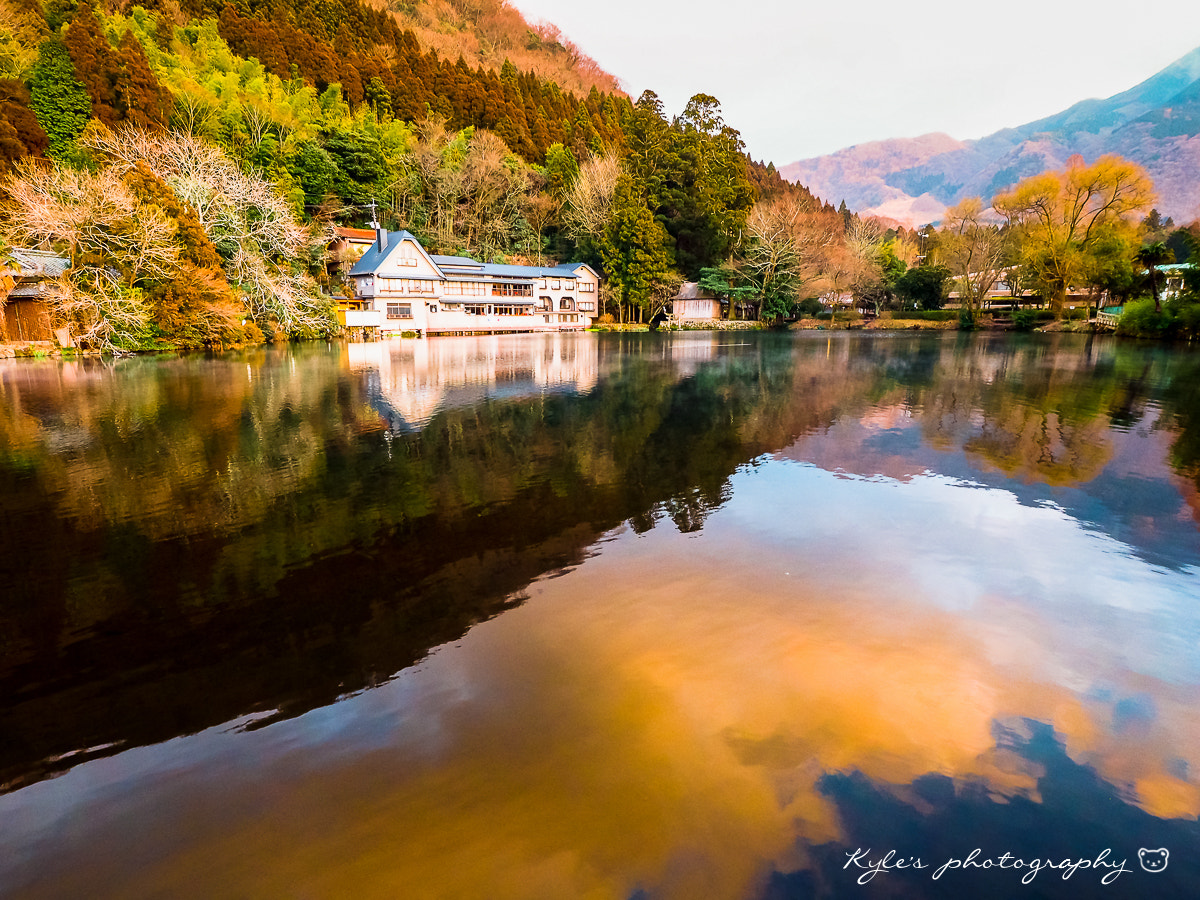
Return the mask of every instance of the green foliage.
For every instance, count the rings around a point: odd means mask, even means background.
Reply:
[[[648,308],[651,291],[655,283],[664,279],[670,267],[669,237],[634,191],[632,179],[623,174],[618,180],[609,227],[602,240],[601,251],[604,269],[612,288],[622,303],[632,307]]]
[[[284,151],[284,164],[303,192],[305,207],[316,207],[332,192],[340,174],[337,163],[329,152],[315,140],[289,140]]]
[[[1151,293],[1156,309],[1161,309],[1159,290],[1159,276],[1158,267],[1174,262],[1175,258],[1174,253],[1161,241],[1156,241],[1142,246],[1137,252],[1134,257],[1138,264],[1146,268]]]
[[[1023,309],[1019,309],[1014,311],[1011,317],[1015,330],[1025,332],[1032,331],[1036,325],[1038,318],[1035,310]]]
[[[949,291],[951,275],[949,270],[941,266],[919,266],[907,270],[896,280],[894,291],[904,304],[910,303],[923,310],[941,310]]]
[[[1136,337],[1151,338],[1167,337],[1171,329],[1171,318],[1168,312],[1155,309],[1154,299],[1147,299],[1132,301],[1126,304],[1116,329],[1117,334]]]
[[[795,310],[798,316],[802,316],[811,317],[819,315],[823,310],[824,306],[818,298],[807,298],[797,304]]]
[[[66,48],[57,38],[52,38],[40,44],[38,60],[32,71],[30,83],[30,106],[48,139],[47,155],[59,162],[66,162],[74,156],[76,141],[86,125],[91,114],[91,103],[82,83],[76,79],[73,64]]]
[[[636,191],[673,239],[675,262],[687,277],[696,277],[700,270],[727,258],[755,200],[739,133],[722,122],[718,101],[709,95],[699,94],[691,99],[682,114],[669,124],[664,117],[661,101],[653,91],[646,91],[626,116],[622,126],[627,150],[623,162]]]
[[[570,149],[559,143],[555,143],[548,148],[546,154],[545,172],[548,190],[552,196],[560,200],[566,196],[579,174],[579,165],[577,159]]]
[[[1158,339],[1182,339],[1193,340],[1200,337],[1200,300],[1185,295],[1173,299],[1162,305],[1162,309],[1156,309],[1154,299],[1148,298],[1127,303],[1117,326],[1117,334],[1134,337]]]

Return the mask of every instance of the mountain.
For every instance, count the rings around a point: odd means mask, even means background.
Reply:
[[[1071,155],[1080,154],[1090,161],[1105,153],[1117,153],[1142,165],[1153,178],[1159,194],[1158,210],[1182,223],[1200,218],[1200,51],[1199,47],[1139,85],[1104,100],[1086,99],[1056,114],[973,141],[959,141],[940,133],[860,144],[823,156],[792,163],[779,168],[785,178],[807,185],[812,192],[835,203],[844,198],[849,208],[914,225],[937,220],[947,206],[967,196],[990,196],[1026,177],[1049,168],[1062,168]]]

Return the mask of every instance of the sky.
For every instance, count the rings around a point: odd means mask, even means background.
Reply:
[[[1134,86],[1200,45],[1200,4],[1193,0],[1159,0],[1145,13],[1132,3],[1104,0],[1084,6],[1075,0],[1008,0],[986,4],[966,0],[928,0],[912,3],[878,0],[746,0],[742,3],[701,0],[509,0],[530,22],[549,21],[616,78],[635,100],[648,87],[660,96],[669,117],[679,113],[693,94],[708,93],[720,100],[726,123],[740,131],[752,158],[781,165],[869,141],[942,131],[962,141],[1048,116],[1090,96],[1105,98]]]

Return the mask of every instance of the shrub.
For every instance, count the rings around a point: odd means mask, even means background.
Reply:
[[[797,316],[806,317],[816,316],[823,311],[823,303],[817,298],[809,298],[797,303],[795,309]]]
[[[1025,309],[1019,309],[1013,312],[1011,318],[1015,329],[1019,331],[1032,331],[1038,319],[1036,311]]]

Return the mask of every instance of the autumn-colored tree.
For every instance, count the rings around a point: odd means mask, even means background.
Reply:
[[[1072,158],[1064,170],[1045,172],[1025,180],[1012,189],[993,198],[993,206],[1017,229],[1022,260],[1045,287],[1056,315],[1062,314],[1068,289],[1084,277],[1088,255],[1102,235],[1106,224],[1140,215],[1152,205],[1154,198],[1153,184],[1141,167],[1118,156],[1105,155],[1089,166],[1078,156]]]
[[[302,225],[270,183],[243,171],[220,149],[188,135],[170,135],[125,128],[115,133],[100,128],[87,134],[87,148],[107,164],[107,169],[121,177],[142,162],[196,212],[197,219],[222,258],[226,279],[242,291],[250,317],[269,335],[281,331],[294,337],[309,337],[327,333],[334,325],[333,309],[328,299],[320,297],[313,279],[306,272],[314,247],[328,242]]]
[[[126,31],[120,40],[117,51],[120,66],[115,76],[114,91],[119,119],[135,127],[152,130],[166,127],[172,104],[170,93],[162,87],[152,70],[141,45],[131,31]]]
[[[17,160],[26,156],[44,156],[48,146],[48,138],[30,107],[30,92],[19,80],[0,78],[0,173],[8,171]]]
[[[939,250],[941,258],[954,277],[958,292],[960,308],[960,319],[967,328],[975,325],[988,293],[996,284],[1009,260],[1009,235],[995,223],[987,220],[982,200],[976,196],[961,201],[946,211],[939,237]]]
[[[564,197],[562,215],[564,229],[583,251],[598,247],[609,221],[618,179],[621,173],[620,162],[613,153],[592,158],[583,163],[576,178]]]
[[[82,0],[64,35],[63,42],[69,52],[77,78],[84,86],[91,101],[92,115],[109,128],[115,128],[120,120],[115,84],[119,70],[119,64],[89,0]]]
[[[772,199],[758,202],[747,219],[740,259],[741,270],[760,298],[760,316],[770,321],[789,316],[799,300],[822,293],[828,286],[823,276],[831,252],[841,241],[841,221],[834,211],[822,209],[816,201],[795,193],[778,193]]]

